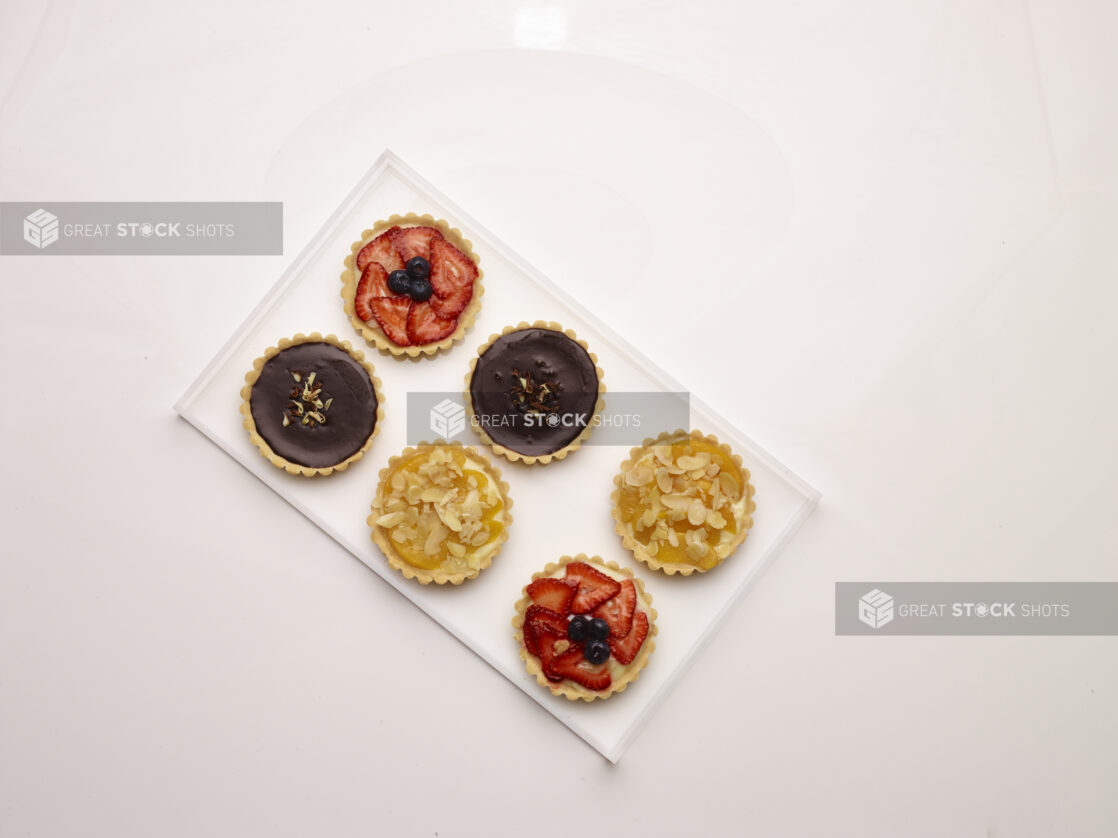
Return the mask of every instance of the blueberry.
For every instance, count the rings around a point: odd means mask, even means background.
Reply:
[[[589,621],[587,617],[579,615],[573,618],[568,625],[568,639],[573,643],[583,642],[587,639],[588,633]]]
[[[428,277],[430,272],[430,266],[428,260],[420,256],[416,256],[409,260],[406,266],[407,272],[412,278],[419,279],[424,279]]]
[[[595,618],[590,621],[587,633],[587,637],[592,640],[603,641],[607,640],[610,634],[610,628],[608,624],[605,620],[599,618]]]
[[[600,664],[605,662],[610,656],[610,648],[608,644],[602,640],[591,640],[585,645],[583,654],[585,659],[592,664]]]
[[[389,290],[396,294],[408,294],[411,283],[411,279],[407,271],[401,270],[397,270],[390,273],[387,282]]]
[[[432,295],[433,289],[430,283],[427,279],[411,279],[409,282],[409,288],[408,293],[414,301],[421,302],[428,300]]]

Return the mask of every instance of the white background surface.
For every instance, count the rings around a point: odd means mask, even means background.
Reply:
[[[286,257],[4,258],[0,263],[0,338],[5,386],[0,622],[0,835],[426,835],[579,834],[1107,836],[1118,832],[1118,641],[1112,638],[834,638],[835,580],[1116,579],[1118,156],[1116,10],[1109,2],[550,3],[283,5],[60,3],[4,5],[0,33],[0,196],[7,200],[283,200]],[[824,504],[737,610],[617,767],[608,764],[170,411],[170,406],[383,148],[391,147],[521,253],[824,492]],[[768,197],[763,215],[739,210],[759,190]]]

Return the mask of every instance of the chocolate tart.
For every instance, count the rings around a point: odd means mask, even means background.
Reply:
[[[341,274],[342,287],[341,292],[345,311],[356,330],[368,341],[384,352],[400,357],[432,356],[462,339],[479,312],[484,291],[478,255],[473,250],[472,243],[446,221],[427,214],[408,213],[403,215],[395,214],[384,220],[379,220],[370,228],[362,232],[360,239],[351,245],[351,251],[344,259],[345,270]],[[358,315],[355,300],[363,271],[357,267],[364,249],[383,234],[391,232],[395,227],[404,230],[416,227],[432,228],[438,231],[441,237],[469,259],[476,270],[472,294],[464,309],[456,316],[457,326],[443,338],[427,342],[402,345],[391,338],[374,316],[365,321]],[[431,299],[440,296],[436,293],[425,303],[413,302],[412,305],[432,305]],[[383,294],[408,299],[406,295],[393,295],[391,291],[384,287]],[[405,260],[401,257],[401,267]]]
[[[644,445],[633,448],[614,479],[615,488],[611,496],[614,525],[626,549],[652,569],[682,576],[709,571],[731,556],[745,540],[752,525],[754,487],[740,457],[714,437],[696,431],[675,430],[644,441]]]
[[[362,353],[335,336],[315,333],[282,339],[254,361],[241,391],[243,423],[252,441],[269,461],[290,473],[305,476],[327,475],[344,470],[362,457],[379,430],[384,413],[380,381]]]
[[[392,457],[380,474],[380,481],[368,521],[372,538],[393,568],[425,585],[430,583],[458,585],[477,576],[491,564],[507,539],[512,519],[508,484],[502,481],[500,473],[478,450],[455,443],[438,443],[406,448],[400,455]]]
[[[605,699],[626,689],[646,666],[655,647],[657,613],[642,581],[628,569],[594,556],[564,556],[533,575],[532,582],[523,589],[512,623],[528,673],[554,694],[572,701]],[[570,626],[576,616],[595,616],[603,618],[611,627],[607,641],[609,656],[604,663],[592,664],[585,658],[589,642],[575,635]],[[604,599],[597,595],[595,579],[615,585],[619,592]],[[532,594],[541,579],[551,582],[551,588]],[[573,591],[569,598],[562,593],[563,585],[573,585]],[[579,600],[598,603],[588,610]],[[629,621],[623,619],[627,608],[631,608]],[[558,636],[564,625],[567,630],[567,637]],[[558,602],[554,589],[559,589]]]
[[[586,343],[557,323],[538,321],[506,327],[500,335],[494,334],[479,349],[466,376],[465,404],[470,423],[494,452],[512,461],[543,465],[566,457],[583,443],[599,419],[604,403],[603,373]]]

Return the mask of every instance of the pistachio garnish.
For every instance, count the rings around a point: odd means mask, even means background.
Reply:
[[[293,369],[291,373],[296,386],[289,393],[290,400],[285,407],[283,427],[288,427],[294,421],[301,425],[312,428],[316,425],[323,425],[327,422],[325,413],[333,402],[332,396],[322,400],[322,381],[316,382],[317,373],[313,372],[307,374]]]
[[[558,410],[558,395],[562,389],[560,381],[548,380],[538,382],[534,381],[531,371],[523,373],[514,368],[513,376],[517,383],[509,391],[509,395],[515,408],[525,413],[534,414],[553,413]]]

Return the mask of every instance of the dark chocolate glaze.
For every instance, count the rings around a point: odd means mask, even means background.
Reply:
[[[596,367],[589,355],[578,343],[560,332],[548,329],[527,328],[502,335],[479,357],[470,381],[470,394],[476,419],[485,431],[496,443],[524,455],[537,456],[558,451],[573,441],[592,418],[598,397],[599,385]],[[517,382],[513,370],[531,372],[535,381],[553,381],[559,384],[558,407],[552,416],[559,417],[557,425],[548,424],[546,415],[527,415],[515,406],[510,391]]]
[[[344,350],[326,342],[313,342],[295,345],[282,350],[265,363],[250,395],[251,412],[258,433],[276,454],[293,463],[314,468],[321,468],[339,464],[361,449],[374,430],[378,404],[373,385],[366,369]],[[285,427],[282,423],[293,388],[302,387],[294,382],[293,370],[305,375],[316,372],[316,383],[322,383],[321,399],[334,398],[324,414],[327,420],[324,425],[306,426],[296,421]]]

